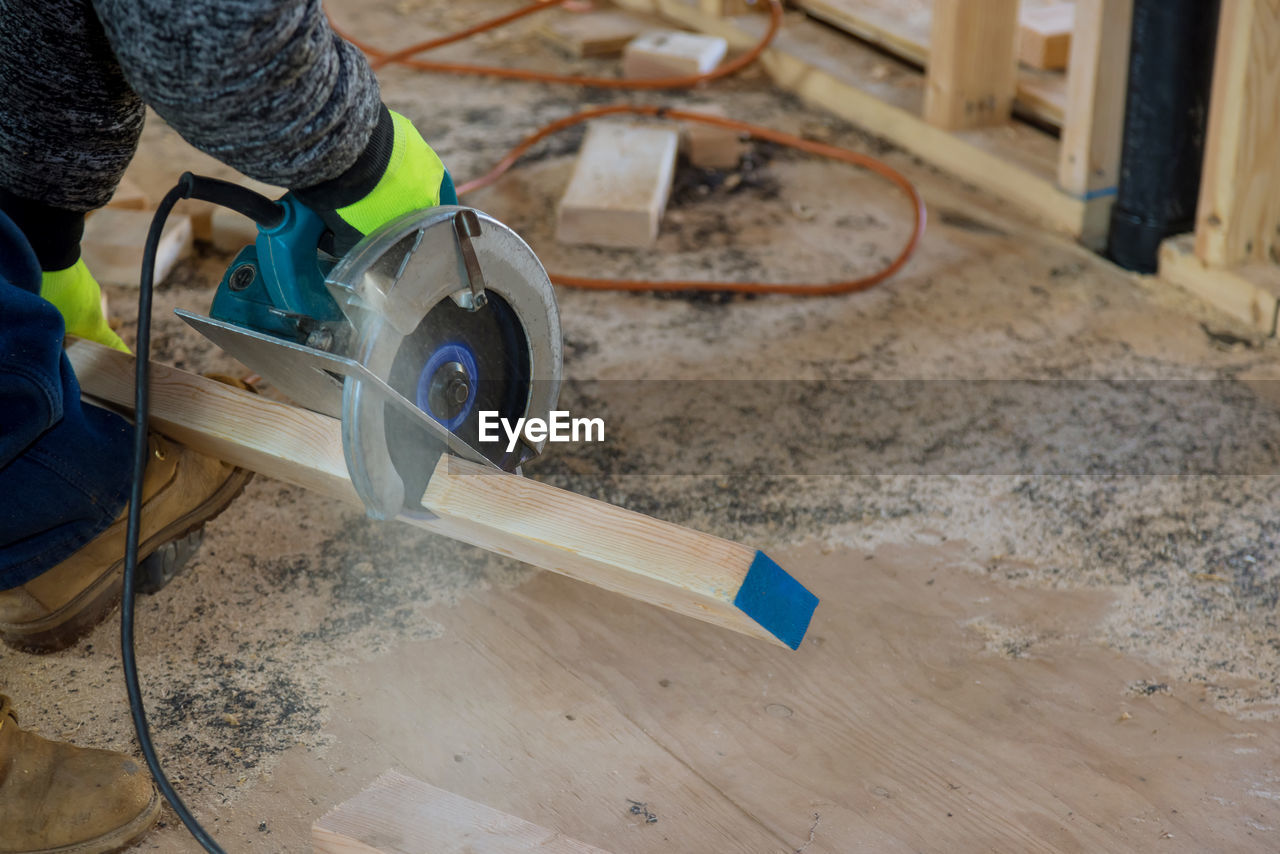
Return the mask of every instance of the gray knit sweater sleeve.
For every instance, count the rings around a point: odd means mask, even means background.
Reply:
[[[254,178],[285,187],[310,186],[335,177],[351,165],[363,149],[379,119],[380,99],[377,81],[360,51],[333,34],[319,0],[92,0],[107,37],[130,85],[148,104],[193,145]]]
[[[196,147],[258,180],[290,188],[308,187],[331,180],[353,166],[367,146],[382,113],[377,82],[360,52],[334,35],[317,0],[0,0],[0,129],[0,190],[62,209],[87,210],[105,204],[136,147],[145,102]]]

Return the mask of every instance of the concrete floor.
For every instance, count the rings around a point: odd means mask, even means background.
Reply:
[[[771,89],[759,73],[687,95],[612,95],[558,87],[419,75],[393,68],[382,75],[387,103],[414,119],[458,177],[478,175],[528,131],[585,105],[620,100],[724,104],[730,115],[881,155],[915,180],[930,205],[931,227],[907,270],[871,292],[830,299],[711,300],[559,291],[569,380],[636,381],[565,389],[572,409],[625,408],[627,393],[683,401],[705,389],[690,380],[783,380],[830,430],[797,426],[794,412],[738,414],[768,425],[754,437],[734,424],[620,417],[606,447],[555,448],[529,474],[637,510],[768,549],[810,544],[827,553],[963,541],[967,557],[938,571],[975,575],[1003,590],[1093,591],[1105,604],[1078,640],[1140,661],[1153,691],[1192,689],[1222,712],[1275,734],[1280,708],[1280,548],[1277,348],[1158,282],[1129,276],[1070,243],[1039,230],[1006,206]],[[259,477],[229,511],[209,526],[204,548],[188,575],[139,605],[139,656],[155,735],[172,777],[199,814],[238,850],[297,850],[307,825],[332,804],[271,776],[281,767],[339,774],[326,757],[353,734],[333,721],[363,701],[337,673],[377,668],[406,654],[431,656],[451,609],[530,582],[537,574],[493,555],[404,528],[379,524],[304,491]],[[655,253],[569,249],[553,242],[554,206],[572,163],[576,137],[567,133],[494,188],[467,199],[520,231],[552,270],[585,274],[773,279],[841,278],[873,269],[900,244],[909,209],[893,188],[870,176],[758,146],[739,183],[684,168]],[[113,619],[72,650],[39,659],[0,651],[3,681],[27,723],[82,744],[132,750]],[[176,305],[203,311],[228,257],[204,246],[157,294],[156,357],[196,371],[237,369],[169,313]],[[356,4],[330,3],[339,22],[397,44],[453,27],[459,11],[442,2]],[[223,173],[152,118],[135,177],[155,194],[186,168]],[[456,54],[550,68],[567,62],[517,29]],[[996,657],[1024,658],[1046,639],[1016,626],[969,626]],[[942,380],[947,407],[903,403],[901,379]],[[144,849],[189,850],[179,827],[149,836]],[[1072,386],[974,384],[977,380],[1120,380]],[[133,293],[114,287],[108,296],[130,335]],[[1259,785],[1256,807],[1276,819],[1277,785]],[[1144,457],[1145,436],[1158,437],[1165,457]],[[810,429],[800,465],[791,430]],[[377,717],[361,737],[380,743]],[[750,459],[752,475],[733,470]]]

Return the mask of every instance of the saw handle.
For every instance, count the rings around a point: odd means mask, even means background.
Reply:
[[[277,202],[257,192],[234,183],[187,172],[180,177],[178,185],[183,191],[182,198],[206,201],[235,211],[251,219],[263,229],[272,229],[279,225],[285,217],[285,211]]]

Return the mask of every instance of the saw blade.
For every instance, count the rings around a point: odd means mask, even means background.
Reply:
[[[530,391],[529,345],[515,312],[502,297],[492,293],[486,307],[469,312],[450,298],[442,299],[402,342],[391,368],[389,384],[500,468],[513,471],[521,462],[521,446],[508,450],[508,441],[480,442],[480,413],[491,412],[512,422],[525,415]],[[422,494],[440,451],[423,448],[429,440],[410,415],[391,405],[385,411],[387,444],[393,464],[404,481],[407,494]]]
[[[530,248],[510,229],[481,212],[462,208],[440,208],[399,219],[368,236],[335,266],[325,283],[351,324],[350,356],[385,388],[384,394],[362,377],[348,377],[343,386],[342,419],[344,451],[353,485],[373,518],[391,518],[404,512],[420,512],[420,497],[446,445],[450,453],[512,472],[542,449],[542,442],[480,442],[480,412],[514,421],[526,417],[547,418],[557,399],[562,358],[558,313],[550,280]]]

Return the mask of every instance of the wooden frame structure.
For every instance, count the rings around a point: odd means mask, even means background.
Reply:
[[[1204,161],[1195,232],[1166,240],[1160,250],[1160,277],[1185,288],[1268,336],[1276,336],[1280,307],[1280,112],[1275,107],[1280,100],[1280,4],[1273,0],[1225,0],[1221,10]]]
[[[1021,207],[1042,224],[1070,235],[1094,250],[1103,248],[1119,177],[1133,0],[1076,0],[1068,69],[1065,74],[1015,66],[1018,0],[793,0],[803,11],[789,13],[784,28],[761,61],[777,85],[886,139],[970,183]],[[1271,337],[1280,331],[1280,112],[1273,108],[1280,100],[1280,5],[1274,0],[1229,0],[1223,3],[1196,233],[1168,239],[1160,250],[1160,275]],[[765,29],[764,15],[749,13],[741,0],[613,0],[620,6],[660,15],[683,27],[723,36],[738,50],[754,45]],[[1012,119],[1015,115],[1060,128],[1060,137]],[[1041,6],[1049,0],[1021,0],[1024,8]]]
[[[1077,0],[1068,73],[1015,68],[1018,3],[1008,0],[796,0],[805,11],[789,13],[782,32],[762,58],[763,66],[780,86],[895,143],[964,180],[1020,206],[1040,222],[1097,249],[1103,244],[1119,167],[1132,0]],[[750,47],[765,31],[764,15],[737,12],[740,4],[709,0],[614,0],[618,5],[660,15],[684,27],[725,37],[735,49]],[[1012,112],[1061,129],[1061,140],[1041,128],[1011,120]],[[974,63],[973,43],[983,44],[982,63]],[[850,39],[815,18],[859,37]],[[1023,0],[1040,6],[1045,0]]]

